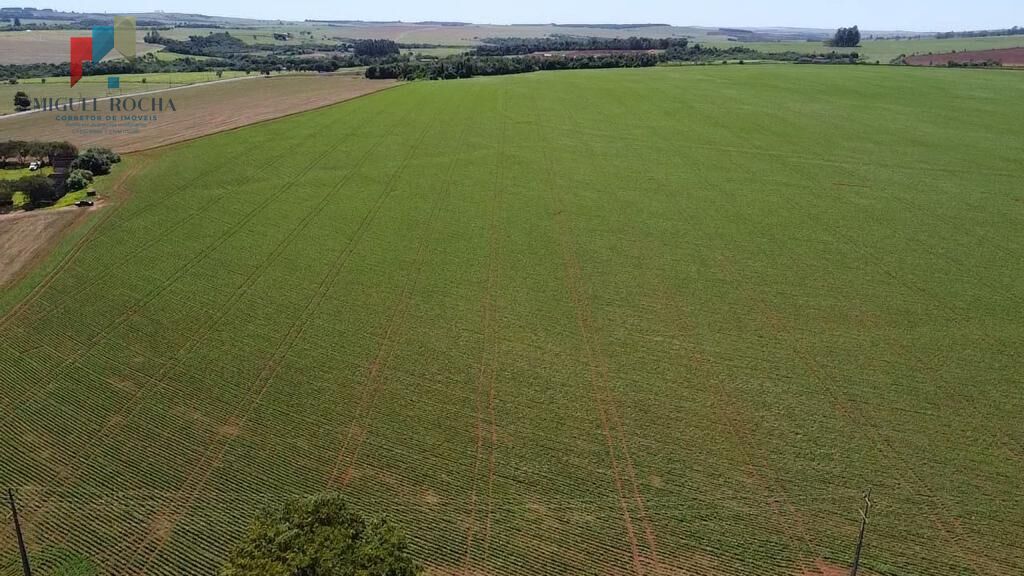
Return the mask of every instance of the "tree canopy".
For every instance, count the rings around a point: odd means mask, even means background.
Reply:
[[[838,47],[856,47],[860,45],[861,39],[861,34],[857,25],[850,28],[839,28],[832,39],[829,43],[831,46]]]
[[[89,148],[78,156],[72,164],[72,168],[79,170],[86,170],[96,175],[102,175],[109,174],[113,164],[120,162],[120,156],[108,148]]]
[[[29,110],[32,104],[30,99],[27,94],[23,91],[17,91],[14,97],[14,105],[15,111],[19,112]]]
[[[395,55],[400,53],[400,49],[398,44],[391,40],[383,39],[374,39],[372,40],[356,40],[353,45],[353,51],[356,56],[383,57],[390,55]]]
[[[383,518],[367,519],[350,508],[339,494],[329,493],[314,496],[288,499],[280,508],[264,510],[252,522],[244,539],[231,553],[220,574],[226,576],[415,576],[421,573],[421,568],[411,557],[405,536],[393,525]]]

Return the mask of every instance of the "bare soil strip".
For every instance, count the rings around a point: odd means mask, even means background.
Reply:
[[[151,149],[338,103],[395,86],[397,82],[369,80],[351,73],[343,74],[293,75],[203,84],[150,94],[141,98],[161,98],[174,100],[175,111],[155,112],[155,120],[149,121],[134,134],[80,134],[62,118],[69,115],[94,114],[90,112],[46,112],[13,116],[0,120],[5,137],[10,139],[53,140],[67,140],[82,148],[90,146],[105,146],[122,153]],[[110,114],[105,101],[98,103],[97,115],[105,116]]]
[[[64,209],[16,213],[0,216],[0,287],[10,285],[21,276],[21,272],[39,260],[53,248],[59,240],[63,232],[80,219],[85,213],[100,208],[82,209],[72,207]]]

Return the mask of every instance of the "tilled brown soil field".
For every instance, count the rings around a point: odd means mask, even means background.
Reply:
[[[394,81],[367,80],[360,75],[350,74],[290,75],[269,78],[255,77],[170,90],[134,97],[148,101],[154,98],[173,101],[175,110],[156,113],[135,113],[156,118],[143,121],[134,132],[121,132],[103,120],[90,122],[87,131],[77,127],[67,117],[79,114],[106,116],[110,114],[108,101],[97,101],[97,112],[39,112],[0,118],[0,133],[11,139],[52,140],[67,140],[80,147],[105,146],[123,153],[153,148],[199,137],[344,101],[394,86]]]
[[[17,278],[24,267],[48,253],[59,238],[62,232],[88,211],[72,207],[50,211],[39,211],[0,215],[0,287],[7,286]]]
[[[954,62],[959,64],[970,63],[981,63],[990,61],[999,62],[1004,66],[1017,67],[1024,67],[1024,47],[974,51],[953,52],[949,53],[910,56],[906,60],[908,64],[918,66],[946,66],[948,62]]]
[[[75,36],[89,36],[91,32],[85,28],[74,30],[38,30],[0,33],[0,64],[60,63],[69,61],[69,38]],[[160,49],[158,45],[143,43],[142,38],[145,32],[141,30],[137,35],[136,52],[140,55]],[[120,58],[116,54],[112,54],[104,60]]]

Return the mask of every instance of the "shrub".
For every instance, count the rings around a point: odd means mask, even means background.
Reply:
[[[0,204],[14,203],[18,199],[20,204],[27,204],[26,199],[33,204],[37,204],[51,202],[56,196],[56,191],[52,182],[47,176],[35,175],[11,181],[0,181]]]
[[[93,181],[94,177],[93,173],[87,170],[77,169],[71,172],[66,181],[67,192],[72,192],[81,190],[85,188]]]
[[[405,536],[384,519],[366,519],[350,509],[339,494],[324,494],[310,497],[289,499],[281,508],[264,511],[255,518],[242,542],[230,553],[228,561],[221,571],[221,576],[286,576],[290,575],[325,576],[372,575],[383,576],[415,576],[422,570],[411,558]]]
[[[31,107],[31,101],[28,96],[24,91],[17,91],[14,97],[14,105],[15,111],[19,112],[29,110]]]
[[[91,172],[95,175],[102,175],[109,174],[112,164],[120,162],[120,156],[107,148],[89,148],[78,156],[72,164],[73,169],[87,170]]]

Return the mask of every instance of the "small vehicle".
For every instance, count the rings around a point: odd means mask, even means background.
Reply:
[[[90,207],[94,206],[94,202],[93,201],[85,200],[81,200],[73,204],[77,207]]]
[[[29,166],[29,171],[34,172],[34,171],[38,171],[41,167],[41,163],[37,161],[38,162],[31,162]]]

